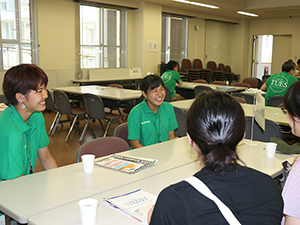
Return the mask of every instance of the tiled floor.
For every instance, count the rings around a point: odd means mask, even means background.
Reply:
[[[69,138],[67,143],[65,143],[65,139],[68,131],[70,127],[70,123],[64,123],[64,126],[59,125],[55,133],[52,137],[49,135],[50,143],[48,147],[51,153],[57,162],[58,166],[63,166],[71,164],[76,162],[76,157],[77,151],[81,145],[90,140],[94,138],[92,133],[90,129],[87,130],[84,140],[79,144],[80,133],[73,130]],[[101,126],[98,121],[93,122],[90,123],[91,130],[92,129],[97,137],[102,137],[104,132]],[[47,132],[48,132],[51,125],[53,121],[55,114],[54,112],[47,112],[47,110],[44,114]],[[121,123],[121,119],[119,123],[112,124],[109,130],[107,136],[113,136],[113,132],[116,127]],[[34,169],[34,172],[38,172],[44,170],[39,161],[39,159]],[[83,130],[86,120],[81,120],[79,124],[80,129]],[[105,122],[104,123],[105,126]]]

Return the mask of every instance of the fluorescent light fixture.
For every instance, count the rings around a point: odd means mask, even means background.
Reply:
[[[246,15],[247,16],[258,17],[258,15],[251,13],[241,11],[237,11],[238,14]]]
[[[211,5],[201,3],[189,1],[187,0],[173,0],[173,1],[189,4],[199,6],[209,8],[216,9],[220,8],[219,7]]]

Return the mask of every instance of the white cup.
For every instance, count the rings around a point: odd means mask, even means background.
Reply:
[[[91,154],[86,154],[81,156],[83,164],[83,169],[84,173],[91,173],[93,172],[94,164],[95,155]]]
[[[99,202],[98,201],[98,200],[90,198],[86,198],[88,199],[83,199],[78,202],[78,204],[80,208],[81,219],[82,225],[94,225],[96,221],[97,211]]]
[[[267,144],[266,142],[266,156],[269,158],[273,158],[275,155],[277,144],[277,143],[268,142]]]

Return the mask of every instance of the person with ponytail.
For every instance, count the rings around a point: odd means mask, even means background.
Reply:
[[[190,144],[197,152],[199,156],[200,170],[191,177],[205,184],[217,198],[227,206],[235,218],[237,223],[228,222],[220,211],[215,202],[202,194],[187,181],[182,181],[165,188],[159,195],[156,204],[148,214],[148,220],[151,225],[183,225],[206,224],[243,224],[279,225],[282,217],[283,203],[279,189],[274,180],[269,176],[253,169],[247,167],[239,158],[236,148],[240,141],[244,138],[245,132],[245,119],[244,112],[240,104],[228,94],[222,92],[213,91],[209,92],[202,92],[193,103],[187,114],[186,122],[187,136]]]

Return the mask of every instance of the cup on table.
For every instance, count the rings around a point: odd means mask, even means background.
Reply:
[[[277,143],[268,142],[267,144],[266,142],[266,156],[269,158],[273,158],[275,155],[277,144]]]
[[[79,207],[80,209],[81,219],[82,225],[94,225],[96,221],[97,211],[99,202],[98,201],[98,200],[90,198],[86,198],[88,199],[83,199],[78,202]]]
[[[95,155],[91,154],[86,154],[81,156],[83,164],[83,169],[84,173],[91,173],[93,172],[94,164]]]

